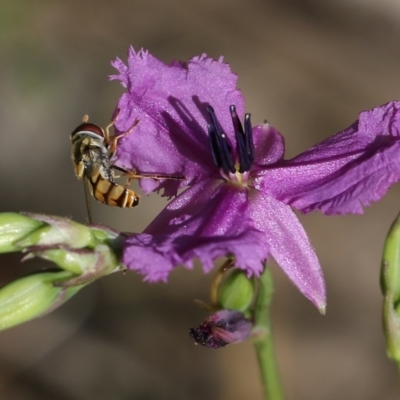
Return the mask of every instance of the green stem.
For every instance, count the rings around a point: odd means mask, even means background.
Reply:
[[[284,400],[284,395],[280,379],[274,350],[271,324],[270,317],[270,308],[273,292],[273,283],[271,273],[266,265],[264,272],[260,278],[259,283],[259,289],[255,305],[254,312],[255,327],[254,330],[255,333],[254,344],[259,364],[264,391],[264,398],[270,400]]]

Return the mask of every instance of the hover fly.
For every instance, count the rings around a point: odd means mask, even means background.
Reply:
[[[144,174],[138,175],[132,171],[113,165],[111,160],[116,151],[119,139],[129,134],[140,121],[136,120],[131,128],[126,132],[119,135],[111,136],[110,130],[116,122],[116,118],[104,129],[94,124],[88,122],[89,118],[86,114],[82,123],[71,133],[72,151],[72,158],[77,178],[84,180],[85,193],[89,222],[92,222],[89,198],[91,194],[95,199],[104,204],[111,206],[116,206],[124,208],[129,208],[137,206],[140,201],[140,196],[128,187],[132,179],[148,178],[159,179],[167,178],[174,179],[182,179],[184,178],[172,176]],[[115,169],[128,177],[124,186],[115,182]]]

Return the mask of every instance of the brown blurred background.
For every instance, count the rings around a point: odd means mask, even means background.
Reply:
[[[76,180],[71,166],[69,135],[87,112],[92,121],[104,126],[108,122],[122,89],[107,77],[114,72],[109,63],[118,56],[125,59],[128,46],[144,47],[163,60],[186,59],[204,52],[216,58],[222,54],[236,72],[254,122],[267,119],[286,136],[288,158],[351,124],[357,118],[358,112],[400,97],[400,4],[398,0],[242,0],[186,1],[121,0],[19,1],[3,0],[0,4],[0,109],[1,123],[0,146],[0,211],[42,211],[85,221],[85,206],[82,185]],[[0,333],[0,400],[163,399],[223,400],[262,399],[257,367],[251,344],[243,344],[216,351],[194,346],[187,331],[206,315],[193,304],[193,298],[207,299],[210,276],[180,268],[173,273],[169,284],[146,285],[134,274],[109,276],[85,289],[69,303],[51,315]],[[294,288],[275,266],[276,293],[273,310],[278,357],[288,400],[399,399],[400,392],[395,365],[386,359],[380,316],[381,298],[378,282],[381,250],[385,233],[400,208],[400,186],[394,187],[381,202],[367,209],[364,216],[326,217],[317,214],[301,217],[323,264],[328,290],[328,314],[323,318]],[[96,204],[94,212],[96,220],[121,230],[140,231],[166,203],[155,195],[143,200],[140,210],[121,210]],[[2,283],[13,273],[24,273],[43,264],[31,262],[20,266],[18,256],[1,256]]]

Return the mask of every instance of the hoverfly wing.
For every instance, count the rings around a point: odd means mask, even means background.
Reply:
[[[87,208],[88,223],[91,224],[93,223],[93,218],[91,202],[92,193],[91,188],[91,184],[88,177],[84,174],[83,180],[84,192],[85,196],[86,210]]]

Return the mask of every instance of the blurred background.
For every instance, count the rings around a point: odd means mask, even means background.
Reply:
[[[87,112],[93,122],[105,127],[123,90],[117,82],[108,82],[108,76],[114,72],[109,62],[117,57],[124,59],[129,45],[146,48],[162,60],[187,59],[202,52],[218,58],[221,54],[239,76],[239,84],[254,122],[266,119],[286,136],[288,159],[352,123],[361,111],[400,97],[400,2],[396,0],[248,0],[95,1],[3,0],[0,4],[0,122],[0,211],[29,211],[51,213],[85,221],[86,213],[82,184],[76,180],[71,164],[69,135]],[[65,306],[48,316],[0,333],[0,396],[1,400],[166,399],[221,400],[262,399],[256,361],[251,344],[241,344],[216,351],[195,346],[187,330],[201,322],[206,313],[195,306],[193,299],[207,300],[210,280],[198,267],[192,272],[179,267],[171,276],[169,284],[147,285],[132,273],[111,275],[84,289]],[[378,203],[367,209],[364,216],[324,217],[317,213],[300,217],[318,253],[326,277],[328,296],[327,316],[321,317],[313,306],[299,294],[278,268],[274,267],[276,294],[272,308],[278,357],[288,400],[384,399],[393,400],[400,397],[396,366],[386,358],[380,313],[382,301],[378,282],[381,251],[385,234],[400,208],[400,186],[396,186]],[[155,195],[144,199],[139,209],[123,210],[94,204],[94,220],[124,231],[141,231],[166,203]],[[19,263],[20,255],[0,256],[0,281],[3,285],[11,277],[43,266],[41,262]]]

